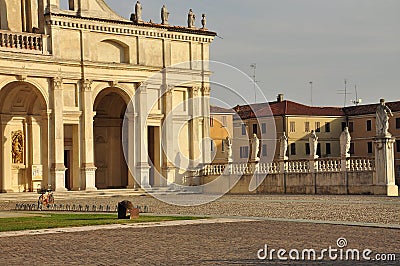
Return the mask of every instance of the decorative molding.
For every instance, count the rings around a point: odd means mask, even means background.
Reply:
[[[65,28],[76,29],[81,29],[107,33],[126,35],[139,36],[168,39],[173,40],[177,40],[206,43],[211,43],[215,37],[216,33],[203,30],[185,29],[179,27],[175,29],[182,32],[171,32],[175,28],[172,26],[164,26],[156,28],[144,25],[139,25],[142,29],[133,29],[131,24],[126,25],[111,21],[94,21],[87,19],[85,20],[81,19],[79,21],[66,21],[61,18],[56,18],[54,17],[47,23],[53,26],[57,26]],[[116,26],[110,26],[110,22],[114,24]]]

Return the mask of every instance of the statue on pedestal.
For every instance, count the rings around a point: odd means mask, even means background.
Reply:
[[[193,9],[190,9],[188,15],[188,27],[190,28],[194,28],[195,26],[195,15],[192,10]]]
[[[256,134],[253,134],[253,136],[250,142],[251,144],[251,148],[252,148],[251,152],[252,152],[251,160],[258,161],[261,159],[258,156],[259,150],[259,146],[260,142]]]
[[[228,162],[228,163],[233,162],[232,155],[232,140],[228,135],[224,141],[225,143],[226,154],[226,158]]]
[[[288,139],[285,132],[283,132],[283,134],[280,139],[280,158],[286,160],[289,158],[286,155],[288,147]]]
[[[389,136],[390,138],[391,134],[388,132],[389,128],[389,116],[393,116],[393,114],[391,110],[385,104],[385,100],[381,98],[380,103],[381,104],[377,107],[376,114],[376,130],[377,136]]]
[[[348,127],[345,127],[344,131],[341,133],[340,138],[341,158],[346,158],[350,157],[350,152],[349,154],[350,148],[351,138]]]
[[[169,23],[168,24],[169,14],[170,14],[167,9],[165,5],[164,4],[161,10],[161,21],[163,22],[160,22],[164,25],[168,25]]]
[[[314,130],[312,130],[310,136],[309,136],[310,154],[311,158],[315,159],[319,157],[316,153],[317,153],[318,142],[318,138]]]

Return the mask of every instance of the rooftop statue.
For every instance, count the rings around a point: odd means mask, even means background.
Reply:
[[[140,2],[141,1],[137,1],[135,7],[135,21],[136,23],[141,22],[143,22],[142,17],[142,6]]]
[[[195,15],[192,10],[193,9],[190,9],[188,15],[188,27],[190,28],[194,28],[195,26]]]
[[[251,142],[251,152],[252,152],[251,156],[251,160],[254,161],[258,162],[260,160],[259,156],[258,158],[259,150],[260,141],[255,133],[253,136],[250,142]]]
[[[201,20],[202,25],[202,29],[206,29],[206,14],[202,14],[202,22]]]
[[[280,157],[285,160],[289,159],[288,158],[286,155],[287,153],[288,143],[288,139],[285,132],[283,132],[283,134],[280,139]]]
[[[160,22],[164,25],[168,25],[169,23],[168,24],[169,14],[170,14],[167,9],[165,5],[164,4],[161,10],[161,21],[163,22]]]

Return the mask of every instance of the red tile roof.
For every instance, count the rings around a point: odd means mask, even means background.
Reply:
[[[365,105],[353,106],[344,108],[344,110],[345,114],[349,116],[364,115],[371,114],[375,114],[377,108],[379,104],[367,104],[369,105]],[[391,112],[396,112],[400,111],[400,101],[395,101],[397,102],[386,102],[386,105],[393,111]]]
[[[242,119],[246,119],[250,118],[271,116],[272,115],[276,116],[287,115],[295,115],[318,116],[344,116],[343,108],[337,107],[312,107],[291,101],[285,100],[283,101],[277,101],[266,103],[237,106],[234,108]]]

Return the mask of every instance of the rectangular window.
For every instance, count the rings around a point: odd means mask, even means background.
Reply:
[[[211,147],[211,152],[215,151],[214,150],[214,140],[212,140],[210,141]]]
[[[290,122],[290,132],[296,132],[296,126],[295,122]]]
[[[366,130],[368,131],[372,131],[372,121],[371,120],[367,120],[366,125]]]
[[[354,130],[354,126],[353,122],[349,122],[348,126],[349,130],[349,132],[353,132]]]
[[[293,142],[290,146],[291,155],[296,155],[296,144],[294,143]]]
[[[247,146],[243,146],[241,147],[240,148],[240,158],[248,158],[249,152],[249,147]]]
[[[242,135],[246,135],[246,125],[244,124],[242,124]]]
[[[310,123],[309,122],[305,122],[305,132],[310,132]]]
[[[331,143],[326,143],[326,148],[325,146],[326,150],[326,153],[327,155],[331,155]]]
[[[227,123],[227,117],[226,116],[222,116],[222,127],[226,127]]]
[[[331,123],[330,122],[326,122],[325,125],[325,132],[330,132],[331,130]]]
[[[322,155],[321,150],[321,143],[318,143],[317,146],[317,153],[316,154],[320,157],[321,157],[321,153]]]
[[[311,144],[307,143],[305,144],[306,154],[306,155],[310,155],[310,145]]]
[[[185,90],[182,94],[182,99],[183,111],[187,111],[187,107],[186,104],[187,106],[186,96],[186,92]]]
[[[350,146],[350,154],[353,155],[355,154],[355,147],[354,143],[351,143]]]
[[[315,132],[320,132],[321,131],[320,126],[320,122],[315,122]]]
[[[225,152],[225,144],[224,140],[222,140],[221,145],[221,151],[224,152]]]
[[[397,165],[396,168],[396,177],[399,178],[400,178],[400,165]]]
[[[370,154],[374,153],[373,152],[373,143],[372,142],[368,142],[367,145],[367,152]]]
[[[213,116],[210,116],[210,127],[214,127],[214,120]]]
[[[346,126],[347,126],[346,123],[347,122],[342,122],[342,130],[343,132]]]
[[[400,140],[397,140],[396,143],[396,150],[399,154],[400,152]]]
[[[400,118],[396,118],[396,129],[400,129]]]
[[[253,134],[257,134],[258,132],[258,124],[253,124]]]
[[[262,123],[262,134],[266,134],[267,128],[267,127],[266,123]]]
[[[263,157],[267,156],[267,146],[268,145],[264,144],[262,146],[262,156],[265,156]]]

